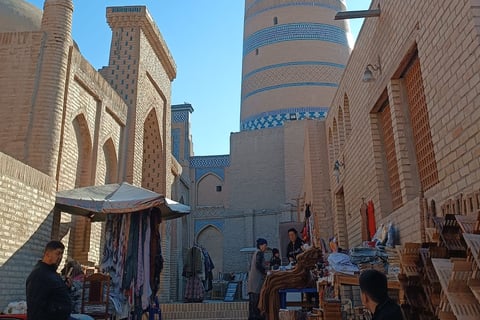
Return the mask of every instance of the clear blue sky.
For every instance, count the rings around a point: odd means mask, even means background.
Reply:
[[[244,0],[217,0],[213,1],[197,0],[182,1],[140,0],[74,0],[73,37],[79,46],[82,53],[91,64],[97,69],[107,65],[111,38],[111,31],[106,21],[105,14],[107,6],[137,5],[146,5],[164,38],[177,66],[177,77],[172,84],[172,104],[191,103],[194,109],[191,118],[191,131],[193,138],[195,155],[213,155],[228,154],[230,133],[239,131],[243,25]],[[368,10],[371,0],[346,0],[348,10]],[[354,39],[358,33],[364,19],[352,19],[349,23]],[[42,9],[44,0],[26,0]]]

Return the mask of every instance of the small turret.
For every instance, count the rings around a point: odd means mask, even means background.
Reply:
[[[59,150],[63,109],[65,97],[65,88],[67,80],[67,75],[69,51],[72,42],[71,33],[72,26],[73,6],[72,0],[45,0],[41,28],[43,36],[35,80],[30,119],[25,150],[25,162],[52,177],[56,175]]]

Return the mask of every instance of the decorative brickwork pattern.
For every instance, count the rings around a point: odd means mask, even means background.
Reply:
[[[297,86],[317,86],[336,87],[341,77],[341,73],[338,68],[343,69],[343,66],[336,64],[323,62],[298,62],[290,63],[278,64],[274,66],[269,66],[252,71],[243,78],[242,83],[242,99],[246,99],[253,95],[266,91],[271,90]]]
[[[152,110],[149,114],[145,122],[144,129],[143,154],[142,179],[142,187],[161,194],[165,194],[165,189],[164,185],[165,183],[164,176],[165,164],[162,160],[162,140],[158,128],[158,124],[155,111]]]
[[[432,139],[428,112],[425,97],[419,58],[415,58],[405,75],[406,86],[411,123],[414,137],[417,162],[422,188],[424,191],[429,189],[438,183],[438,174],[435,156]]]
[[[224,167],[228,167],[230,164],[230,156],[228,155],[221,155],[217,156],[200,156],[192,157],[190,160],[190,167],[193,168],[205,168]]]

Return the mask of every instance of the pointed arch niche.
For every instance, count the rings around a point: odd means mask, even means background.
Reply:
[[[199,232],[196,238],[196,242],[205,248],[208,252],[213,263],[215,267],[213,271],[214,271],[214,279],[216,278],[215,275],[219,273],[219,272],[223,273],[223,262],[224,250],[223,246],[224,242],[224,237],[222,232],[216,227],[212,225],[207,225]]]
[[[75,134],[77,146],[77,156],[75,187],[77,188],[91,185],[91,169],[92,147],[92,140],[87,121],[84,114],[79,114],[74,119],[72,123]],[[91,229],[91,223],[89,219],[81,216],[72,216],[69,240],[69,255],[76,260],[83,264],[88,264],[88,255],[90,247]]]
[[[197,206],[223,206],[223,181],[220,177],[213,173],[208,173],[199,180],[197,184]]]
[[[146,118],[144,124],[143,147],[142,181],[142,187],[164,195],[166,191],[166,171],[165,157],[162,145],[163,140],[161,136],[157,116],[155,109],[152,109]]]
[[[113,141],[110,137],[103,145],[103,150],[105,162],[105,169],[104,182],[105,184],[116,183],[118,180],[118,160],[117,155]]]
[[[335,117],[334,116],[333,123],[333,156],[334,154],[333,162],[338,158],[339,152],[339,138],[337,121]]]
[[[75,118],[72,123],[74,129],[77,145],[77,155],[78,155],[76,168],[76,172],[75,187],[77,188],[86,186],[91,185],[90,181],[91,177],[91,167],[92,145],[92,141],[90,132],[88,126],[87,120],[83,114],[78,114]]]

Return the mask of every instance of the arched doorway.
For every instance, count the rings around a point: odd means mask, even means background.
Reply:
[[[223,246],[224,242],[224,238],[222,233],[219,229],[211,225],[209,225],[202,229],[197,236],[197,243],[203,247],[207,250],[212,260],[215,267],[213,273],[214,279],[216,279],[218,274],[223,272],[223,254],[224,250]]]

